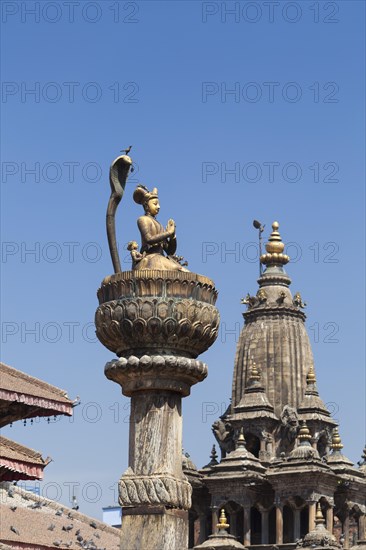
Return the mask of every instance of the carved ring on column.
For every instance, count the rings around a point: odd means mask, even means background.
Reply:
[[[153,356],[145,355],[139,358],[133,355],[127,358],[122,357],[117,360],[113,360],[107,363],[105,367],[105,373],[106,377],[118,383],[122,386],[124,395],[131,396],[135,391],[142,390],[165,390],[178,392],[184,396],[189,395],[191,386],[205,379],[208,371],[207,365],[201,361],[195,359],[170,355],[166,355],[162,356],[158,355]]]
[[[169,475],[152,474],[147,476],[139,475],[135,475],[132,469],[128,468],[124,475],[121,478],[119,482],[119,502],[121,506],[161,505],[188,510],[191,506],[191,497],[192,489],[190,483],[184,479],[177,479]]]

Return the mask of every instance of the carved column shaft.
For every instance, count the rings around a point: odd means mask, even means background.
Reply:
[[[213,534],[217,533],[218,527],[217,529],[218,519],[218,509],[216,508],[212,508],[212,532]]]
[[[333,533],[333,508],[331,505],[326,511],[326,526],[327,530],[331,533]]]
[[[365,540],[366,536],[366,518],[365,514],[363,514],[359,516],[358,521],[358,536],[359,540]]]
[[[344,539],[343,549],[347,549],[350,547],[349,534],[349,526],[350,520],[349,515],[347,515],[343,523],[343,527]]]
[[[206,517],[204,514],[200,514],[199,519],[199,528],[200,528],[198,544],[199,544],[203,543],[206,539],[207,538],[206,531]]]
[[[315,527],[315,523],[316,507],[316,502],[310,502],[309,505],[308,524],[308,532],[312,531]]]
[[[300,538],[300,511],[299,509],[295,509],[294,512],[294,541],[295,541]]]
[[[269,512],[266,510],[261,512],[262,524],[262,538],[261,543],[264,544],[268,544],[269,538]]]
[[[177,477],[182,477],[181,460],[177,461],[177,457],[181,457],[182,440],[181,395],[170,392],[142,391],[133,395],[131,399],[130,434],[129,457],[129,465],[137,475],[164,474],[170,474]]]
[[[244,546],[250,546],[251,542],[251,511],[250,507],[245,506],[247,507],[244,507],[243,515],[244,531],[244,540],[243,542]]]
[[[280,505],[276,507],[276,544],[283,544],[283,509],[281,505]]]

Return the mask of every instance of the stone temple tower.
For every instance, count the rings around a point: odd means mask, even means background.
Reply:
[[[304,547],[316,526],[316,513],[319,526],[323,518],[329,533],[324,540],[334,541],[333,530],[343,533],[343,548],[349,548],[356,539],[365,540],[365,519],[366,477],[363,462],[358,469],[341,453],[342,447],[337,425],[319,395],[310,343],[305,326],[304,303],[299,292],[292,295],[290,288],[291,280],[283,267],[291,260],[284,252],[284,244],[279,233],[279,223],[273,222],[272,232],[260,261],[265,268],[258,281],[259,287],[255,296],[247,295],[242,302],[248,306],[244,314],[244,324],[237,347],[234,367],[231,403],[227,410],[212,426],[221,452],[220,462],[214,448],[209,464],[197,472],[192,463],[184,471],[193,486],[193,504],[190,514],[190,545],[205,548],[205,541],[213,541],[212,534],[216,532],[219,515],[224,508],[230,527],[229,533],[246,547],[273,545],[295,548],[295,541],[304,540]],[[210,548],[220,547],[207,542]]]

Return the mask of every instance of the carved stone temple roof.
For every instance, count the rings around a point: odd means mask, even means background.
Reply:
[[[332,426],[336,426],[336,422],[331,418],[330,413],[320,397],[317,389],[315,372],[312,365],[306,377],[306,384],[307,384],[304,397],[298,409],[301,418],[307,421],[312,420],[324,422]]]
[[[244,394],[240,402],[234,409],[234,414],[228,417],[243,420],[248,420],[262,418],[272,419],[278,421],[277,417],[274,413],[274,407],[269,401],[265,391],[264,387],[261,383],[261,375],[256,366],[254,362],[251,367],[248,380],[248,384],[245,389]]]
[[[220,463],[212,466],[210,472],[207,474],[211,479],[216,477],[220,478],[229,477],[236,477],[249,478],[254,477],[258,478],[263,476],[265,472],[265,468],[262,465],[257,457],[247,450],[242,429],[236,443],[236,448],[229,453],[226,457],[222,459]]]
[[[293,297],[289,288],[291,281],[283,267],[289,260],[288,256],[282,253],[285,246],[278,231],[278,223],[274,221],[272,233],[266,246],[267,253],[261,257],[261,262],[267,267],[258,281],[259,289],[256,296],[248,296],[243,302],[248,305],[247,311],[243,314],[245,321],[238,343],[235,362],[232,391],[232,410],[238,407],[242,400],[250,378],[250,366],[254,360],[261,368],[262,380],[269,402],[273,404],[275,414],[279,417],[285,405],[296,408],[302,403],[306,387],[306,377],[313,364],[313,357],[309,340],[305,327],[304,304],[299,293]]]
[[[305,535],[305,536],[298,546],[305,548],[311,548],[314,550],[317,548],[340,548],[340,544],[338,543],[334,535],[327,530],[325,526],[325,522],[320,508],[320,504],[318,504],[317,509],[315,522],[316,524],[315,528]]]
[[[331,447],[332,451],[327,460],[328,465],[337,473],[348,473],[352,475],[358,475],[359,471],[354,468],[353,462],[345,456],[342,452],[343,446],[339,433],[337,426],[333,431],[332,439],[332,443]]]
[[[218,531],[210,536],[206,541],[199,545],[194,547],[194,550],[199,550],[203,549],[210,550],[240,550],[245,548],[234,536],[230,534],[226,531],[230,526],[227,522],[224,509],[222,509],[221,512],[219,522],[216,527],[217,527]]]

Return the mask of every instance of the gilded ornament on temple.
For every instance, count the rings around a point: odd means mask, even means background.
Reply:
[[[306,378],[307,385],[317,384],[316,383],[316,377],[313,365],[311,365]]]
[[[331,448],[335,451],[340,451],[343,447],[343,446],[339,433],[338,427],[335,427],[333,431]]]
[[[227,519],[226,517],[224,508],[222,508],[221,511],[220,515],[219,522],[216,527],[220,530],[224,530],[228,529],[230,525],[227,523]]]
[[[309,441],[311,440],[311,436],[305,420],[303,420],[300,428],[298,438],[301,444],[303,442]]]
[[[325,521],[321,510],[321,506],[319,502],[317,505],[315,521],[316,526],[317,525],[323,523],[324,525]]]
[[[272,227],[273,230],[270,236],[268,241],[265,246],[267,254],[263,254],[260,258],[261,263],[268,265],[284,265],[288,263],[290,259],[288,255],[282,253],[286,245],[282,241],[280,234],[278,230],[279,226],[278,222],[273,222]]]
[[[238,438],[236,443],[236,447],[245,447],[245,443],[246,444],[244,435],[243,426],[240,430]]]
[[[260,373],[256,365],[255,361],[253,361],[253,362],[250,369],[250,381],[253,382],[259,382],[261,378]]]

